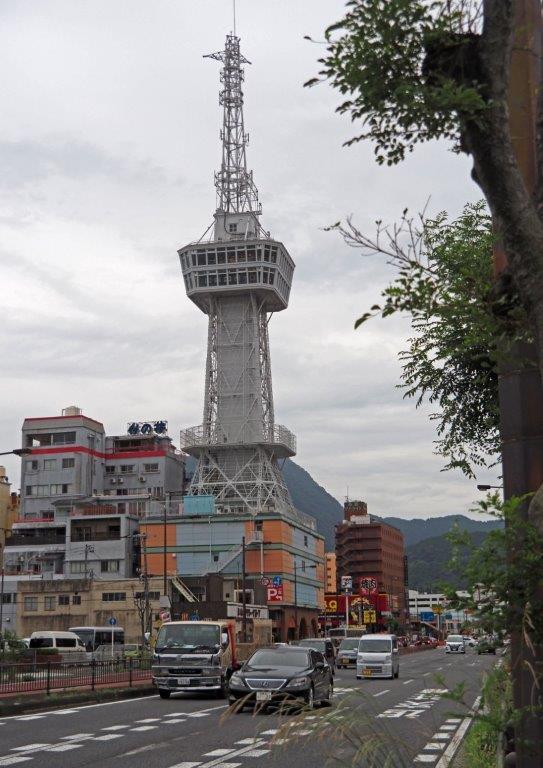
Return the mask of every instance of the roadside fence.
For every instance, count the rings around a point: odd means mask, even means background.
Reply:
[[[131,687],[139,681],[151,680],[151,659],[126,658],[122,659],[81,663],[50,661],[42,662],[0,663],[0,696],[25,692],[45,692],[48,696],[53,690],[83,687],[93,690],[97,687],[110,684],[116,685],[124,683],[127,687]]]

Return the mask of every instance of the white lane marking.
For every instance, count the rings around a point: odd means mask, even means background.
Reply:
[[[23,762],[23,761],[27,761],[32,759],[31,757],[19,756],[8,756],[4,757],[0,757],[0,766],[7,766]]]
[[[200,718],[209,716],[209,713],[202,711],[199,711],[191,713],[186,713],[186,717]]]
[[[219,748],[211,751],[207,753],[204,753],[203,757],[220,757],[228,755],[236,750],[229,748]]]
[[[403,681],[403,685],[406,685],[411,683],[415,681],[412,679],[408,679],[410,680]]]
[[[99,736],[94,737],[94,740],[106,741],[115,739],[120,738],[125,734],[112,733],[110,734],[106,734]]]
[[[223,761],[223,757],[218,757],[216,758],[204,763],[198,763],[195,765],[201,765],[201,768],[237,768],[242,764],[237,762],[233,763]],[[228,760],[239,757],[243,757],[247,753],[259,748],[267,746],[267,741],[261,740],[256,742],[254,746],[243,747],[237,750],[231,751],[228,756]],[[169,766],[169,768],[183,768],[183,764],[179,765]]]
[[[451,733],[447,733],[440,732],[433,734],[432,738],[438,740],[446,741],[450,739],[451,737]]]
[[[467,731],[473,720],[471,716],[465,718],[454,735],[450,743],[445,750],[436,768],[449,768],[453,758]],[[472,711],[474,715],[479,709],[481,702],[481,697],[479,696],[474,703]]]
[[[144,719],[136,720],[135,722],[144,724],[147,723],[157,722],[161,719],[159,718],[148,718]]]
[[[436,761],[437,759],[437,755],[428,755],[420,754],[415,757],[414,762],[417,763],[417,762],[422,763],[431,763]]]
[[[141,732],[148,731],[154,729],[155,729],[159,726],[148,725],[144,725],[142,726],[134,727],[130,729],[130,731],[134,732]],[[122,735],[124,734],[120,734],[118,735]]]
[[[262,734],[263,735],[275,735],[278,731],[280,729],[268,729],[270,730],[263,731]],[[255,740],[256,742],[256,739]]]
[[[69,709],[54,710],[50,713],[59,715],[57,714],[63,715],[68,714],[75,713],[77,710],[73,708],[67,708]]]
[[[170,718],[167,720],[162,721],[162,724],[172,724],[182,723],[186,721],[186,718]]]
[[[443,748],[443,744],[439,742],[428,742],[423,749],[431,751],[432,750],[436,750],[441,751]]]
[[[256,741],[257,743],[258,739],[253,737],[249,738],[247,738],[236,741],[235,744],[242,745],[253,745]]]
[[[255,749],[245,753],[244,757],[259,757],[269,753],[271,751],[268,749]]]
[[[78,734],[73,734],[66,736],[60,737],[64,740],[74,740],[78,741],[83,740],[87,740],[91,738],[93,738],[94,734],[92,733],[76,733]]]
[[[66,743],[64,744],[57,745],[55,746],[49,747],[44,751],[58,752],[62,752],[79,748],[83,746],[82,744]]]
[[[448,725],[446,724],[441,726],[441,730],[444,731],[455,731],[456,729],[456,725]]]
[[[17,719],[20,721],[28,721],[40,719],[44,718],[46,716],[43,714],[35,714],[33,715],[19,716]]]
[[[128,725],[111,725],[113,726],[104,727],[100,730],[107,731],[115,731],[125,729],[131,727]]]
[[[241,763],[235,762],[237,763],[229,763],[222,762],[218,763],[213,763],[214,768],[239,768],[240,765],[241,767]],[[208,765],[207,763],[206,766]]]
[[[462,720],[461,718],[449,718],[451,719],[447,719],[446,722],[448,724],[459,724],[463,721]]]
[[[35,743],[13,748],[9,751],[30,751],[40,749],[51,746],[51,743]]]
[[[378,697],[383,695],[391,691],[389,690],[391,689],[388,689],[381,691],[375,694],[373,694],[373,697]]]

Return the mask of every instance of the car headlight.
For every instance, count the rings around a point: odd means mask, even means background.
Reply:
[[[391,654],[387,654],[385,657],[385,661],[387,662],[391,662],[392,660],[392,656]]]
[[[296,688],[297,687],[308,687],[310,683],[308,678],[305,676],[294,678],[288,683],[288,687]]]
[[[235,687],[246,687],[246,684],[243,678],[240,674],[239,672],[234,672],[231,676],[229,681],[230,685],[232,685]]]

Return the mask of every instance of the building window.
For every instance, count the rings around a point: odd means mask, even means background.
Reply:
[[[123,473],[133,473],[134,471],[134,465],[121,465],[120,468],[120,472]]]
[[[38,461],[36,460],[28,460],[26,463],[26,467],[27,471],[37,471],[38,469]]]
[[[62,493],[62,484],[52,484],[50,487],[51,491],[51,495],[61,495]]]
[[[24,611],[38,611],[38,598],[34,596],[24,596]]]
[[[115,466],[106,466],[105,471],[107,475],[111,475],[115,473]]]
[[[73,561],[69,563],[70,567],[70,573],[75,574],[80,574],[85,572],[85,562],[83,561]]]
[[[73,595],[72,598],[72,604],[75,605],[81,605],[81,596],[79,595]]]
[[[64,606],[69,605],[70,600],[69,599],[69,595],[59,595],[58,600],[58,601],[59,606]]]
[[[12,603],[12,597],[14,598],[17,596],[13,593],[5,593],[5,591],[2,595],[2,603],[5,604],[10,604]],[[14,603],[16,601],[14,600],[13,600]]]
[[[48,611],[52,611],[55,610],[56,606],[56,597],[54,596],[45,596],[44,599],[44,610]]]
[[[144,471],[147,472],[157,472],[159,471],[159,467],[158,463],[153,463],[149,464],[144,464]]]
[[[126,592],[108,592],[106,593],[102,593],[102,602],[120,602],[126,600]]]
[[[44,459],[44,470],[54,470],[56,467],[56,459]]]
[[[229,232],[232,233],[236,233],[237,231],[237,223],[229,223]]]
[[[52,445],[72,444],[76,442],[76,432],[75,431],[71,432],[53,433],[52,436]]]
[[[308,536],[306,535],[304,535],[304,546],[308,547]]]
[[[71,493],[72,489],[72,486],[69,484],[62,484],[62,494],[67,494]]]
[[[102,573],[118,573],[120,569],[120,560],[102,560],[100,564]]]
[[[148,597],[150,601],[157,601],[161,598],[161,593],[158,591],[149,591],[148,593]],[[141,599],[145,597],[145,593],[141,591],[137,591],[139,592],[135,592],[134,597],[137,599]]]
[[[75,466],[75,459],[73,458],[63,458],[62,461],[62,469],[74,468]]]
[[[50,495],[50,485],[34,485],[32,486],[27,486],[27,490],[30,489],[30,493],[26,494],[29,495],[41,497],[48,496]]]

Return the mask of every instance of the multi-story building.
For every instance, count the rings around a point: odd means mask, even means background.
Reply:
[[[336,526],[336,553],[337,579],[339,584],[342,576],[351,576],[353,580],[353,591],[358,592],[361,580],[365,578],[375,578],[378,592],[385,595],[389,612],[404,625],[406,620],[405,571],[405,555],[403,534],[397,529],[369,515],[364,501],[347,501],[344,506],[344,521]]]
[[[19,498],[17,494],[11,492],[11,485],[7,476],[4,466],[0,466],[0,567],[2,567],[3,559],[3,550],[7,534],[9,534],[13,523],[17,517],[19,506]]]
[[[64,630],[76,626],[107,626],[110,619],[114,618],[117,626],[125,629],[125,643],[138,643],[142,642],[142,625],[138,609],[145,595],[144,584],[140,579],[71,579],[39,580],[35,579],[19,581],[17,595],[15,627],[19,636],[26,637],[36,630]],[[160,601],[162,594],[162,579],[150,578],[148,582],[148,599],[153,621],[159,619]]]
[[[184,478],[184,455],[175,449],[166,433],[166,422],[131,423],[125,436],[107,436],[101,423],[82,414],[79,408],[69,407],[60,416],[25,419],[22,432],[23,448],[30,452],[23,457],[21,488],[21,509],[5,550],[5,571],[10,575],[40,574],[47,578],[131,578],[139,565],[139,543],[134,537],[141,517],[159,512],[176,513],[182,497]]]
[[[166,527],[161,518],[147,519],[139,528],[145,535],[147,564],[150,572],[156,574],[164,572],[164,546],[166,542],[166,565],[168,574],[183,577],[200,576],[203,582],[207,574],[220,574],[225,582],[238,584],[224,599],[235,599],[233,592],[240,590],[243,579],[243,551],[242,541],[245,536],[245,565],[246,587],[250,592],[248,602],[254,602],[257,582],[266,584],[267,603],[275,638],[284,640],[294,638],[296,622],[299,637],[317,634],[319,609],[324,605],[324,539],[317,533],[314,519],[308,516],[286,517],[269,513],[253,516],[219,512],[212,496],[185,497],[182,517],[168,521]],[[205,598],[191,579],[186,579],[197,597]]]
[[[325,590],[327,594],[335,594],[337,591],[337,571],[336,556],[335,552],[325,552],[325,559],[326,577]]]
[[[457,631],[465,623],[472,619],[472,614],[464,610],[458,610],[450,607],[448,598],[442,593],[430,593],[409,589],[409,609],[410,619],[415,627],[421,624],[433,625],[445,632],[450,631]],[[460,597],[468,597],[468,592],[460,590],[455,593]]]

